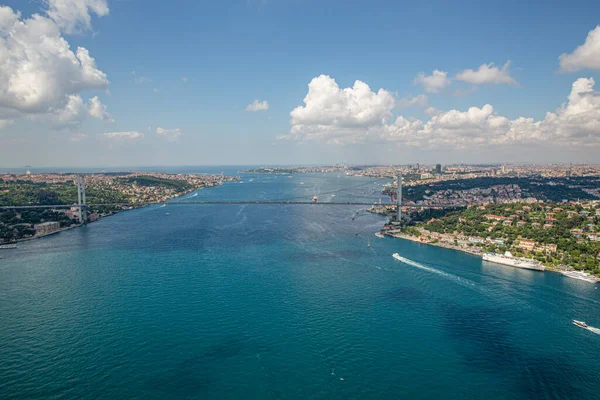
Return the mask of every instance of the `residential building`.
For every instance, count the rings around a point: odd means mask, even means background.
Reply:
[[[536,242],[532,240],[526,239],[521,239],[519,242],[518,247],[523,250],[530,252],[533,251],[536,246]]]

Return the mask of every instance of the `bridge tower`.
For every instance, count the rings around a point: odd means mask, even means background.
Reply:
[[[86,209],[86,196],[85,189],[86,187],[84,177],[83,175],[77,175],[77,182],[78,204],[78,218],[80,223],[85,222],[87,214]]]
[[[399,222],[401,221],[401,217],[402,209],[401,211],[402,201],[402,175],[398,173],[397,180],[397,208],[396,221]]]

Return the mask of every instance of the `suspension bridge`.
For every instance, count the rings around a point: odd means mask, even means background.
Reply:
[[[88,208],[99,207],[142,207],[150,205],[160,205],[164,204],[175,205],[294,205],[317,206],[368,206],[379,205],[375,202],[357,201],[331,201],[327,202],[309,201],[282,200],[264,201],[240,200],[222,201],[218,200],[212,201],[195,201],[173,200],[166,203],[160,202],[115,203],[106,203],[90,204],[86,203],[85,184],[84,175],[77,176],[77,183],[78,202],[74,204],[29,205],[0,205],[0,210],[17,209],[41,209],[45,208],[54,209],[69,208],[76,207],[78,212],[78,218],[81,223],[85,222]],[[401,218],[402,206],[421,209],[425,208],[432,209],[455,208],[457,206],[429,205],[418,205],[401,202],[402,194],[402,176],[398,174],[396,204],[378,204],[384,206],[395,206],[398,211],[396,218],[399,222]]]

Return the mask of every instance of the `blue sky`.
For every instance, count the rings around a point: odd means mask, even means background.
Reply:
[[[74,52],[81,45],[95,60],[95,67],[106,75],[107,83],[89,80],[33,111],[15,106],[11,98],[0,99],[0,111],[5,107],[4,125],[0,130],[0,166],[108,166],[217,164],[463,162],[548,162],[595,161],[600,139],[600,111],[597,103],[589,104],[599,90],[587,81],[585,108],[575,101],[565,117],[558,111],[578,78],[598,78],[599,45],[589,44],[586,55],[575,60],[575,71],[561,69],[559,55],[572,53],[600,23],[600,3],[593,1],[553,2],[544,1],[464,2],[333,1],[291,0],[172,1],[138,0],[55,0],[42,1],[0,0],[1,4],[21,13],[20,22],[38,13],[59,26],[60,34]],[[381,97],[363,98],[357,92],[343,100],[324,78],[314,84],[314,107],[303,103],[310,81],[322,75],[330,76],[341,89],[352,87],[357,79],[367,84],[375,96],[380,88],[388,92],[394,104],[380,105]],[[500,70],[508,62],[504,83],[475,83],[457,79],[461,72],[492,63]],[[56,115],[72,94],[80,97],[86,109],[96,95],[108,114],[88,116],[87,109],[56,121]],[[435,69],[446,73],[450,82],[433,92],[414,81],[420,72],[429,77]],[[268,109],[249,113],[245,108],[255,100],[268,102]],[[531,124],[514,134],[518,117],[534,118]],[[475,112],[465,116],[470,106],[482,110],[489,103],[494,111]],[[557,114],[562,125],[545,119],[547,111]],[[74,30],[63,25],[67,18],[81,24]],[[86,13],[74,16],[68,12],[77,6]],[[572,124],[573,112],[586,121]],[[422,96],[415,106],[405,105],[417,96]],[[300,106],[307,107],[293,117],[291,111]],[[91,25],[81,28],[86,16],[91,17]],[[447,122],[460,120],[467,118],[465,126]],[[11,81],[10,72],[0,76],[0,80]],[[394,122],[401,114],[408,122]],[[133,132],[140,135],[106,135]],[[532,125],[543,120],[541,128]]]

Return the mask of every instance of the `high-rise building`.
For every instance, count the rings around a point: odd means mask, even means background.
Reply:
[[[441,164],[436,164],[435,170],[436,174],[441,174],[442,172],[442,168]]]

